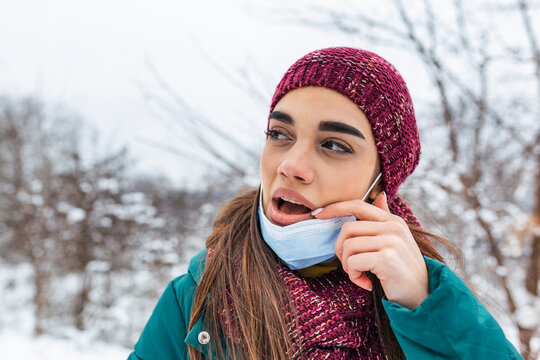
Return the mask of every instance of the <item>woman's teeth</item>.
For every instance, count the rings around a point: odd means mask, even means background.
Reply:
[[[294,204],[303,205],[302,203],[296,202],[285,198],[281,198],[282,200],[290,202]]]

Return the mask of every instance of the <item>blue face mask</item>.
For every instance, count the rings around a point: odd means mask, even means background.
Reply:
[[[331,261],[336,257],[334,251],[337,238],[344,223],[348,221],[353,221],[357,220],[354,216],[340,217],[325,220],[313,219],[302,221],[286,226],[279,226],[271,223],[265,215],[262,204],[262,188],[261,193],[258,212],[261,231],[263,239],[278,256],[290,269],[295,270],[306,268],[319,263]],[[380,172],[362,199],[363,202],[381,176]]]

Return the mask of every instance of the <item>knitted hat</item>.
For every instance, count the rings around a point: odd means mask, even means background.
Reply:
[[[412,101],[405,83],[396,69],[383,58],[369,51],[347,47],[330,47],[309,53],[297,61],[287,70],[277,87],[270,106],[270,114],[278,102],[287,92],[300,87],[309,86],[321,86],[335,90],[349,98],[358,105],[367,117],[372,127],[382,169],[383,188],[387,195],[389,207],[392,213],[400,216],[407,222],[421,227],[418,221],[403,199],[397,195],[398,186],[413,172],[419,161],[420,153],[420,141]]]

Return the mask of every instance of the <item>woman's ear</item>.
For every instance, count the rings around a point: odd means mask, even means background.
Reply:
[[[372,189],[368,195],[367,200],[367,201],[369,204],[373,204],[373,203],[377,197],[383,190],[382,184],[381,181],[379,181],[376,186]]]

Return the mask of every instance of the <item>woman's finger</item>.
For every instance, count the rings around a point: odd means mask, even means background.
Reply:
[[[351,281],[357,285],[367,290],[371,290],[371,282],[367,276],[365,272],[370,271],[374,273],[373,269],[375,269],[376,264],[377,252],[367,252],[363,253],[360,253],[349,256],[346,260],[347,266],[349,270],[347,272]]]
[[[386,205],[383,192],[376,199],[373,205],[359,199],[338,202],[330,204],[322,208],[316,210],[311,214],[319,219],[327,219],[335,217],[354,216],[359,220],[380,221],[386,221],[392,219],[394,215],[389,212],[387,204]]]
[[[362,272],[360,276],[353,278],[350,277],[350,280],[358,286],[370,291],[372,291],[373,285],[366,272]]]
[[[343,242],[347,239],[354,237],[370,236],[374,236],[382,234],[387,230],[387,224],[382,222],[368,221],[350,221],[344,223],[336,241],[335,250],[336,255],[341,259],[340,256],[343,250]]]
[[[363,236],[357,237],[347,238],[343,243],[341,252],[336,254],[342,263],[343,268],[347,273],[348,269],[348,264],[347,260],[349,257],[359,253],[374,252],[380,251],[385,248],[386,242],[384,237],[376,236]]]
[[[373,205],[385,211],[390,213],[386,192],[382,191],[382,192],[378,194],[373,203]]]

